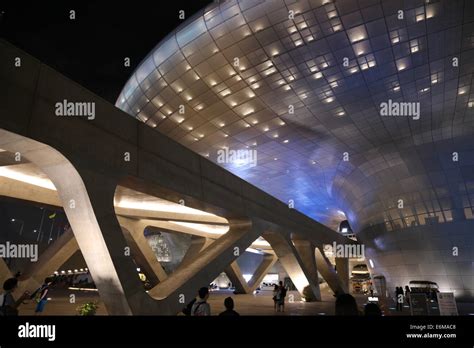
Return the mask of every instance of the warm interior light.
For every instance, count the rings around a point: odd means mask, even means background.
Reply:
[[[0,167],[0,176],[8,178],[14,180],[22,182],[36,186],[51,190],[56,191],[54,184],[49,179],[36,176],[28,174],[22,172],[21,169],[24,165],[20,164],[21,165],[16,165],[12,167],[6,166]]]

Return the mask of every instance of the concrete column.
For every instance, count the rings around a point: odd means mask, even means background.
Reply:
[[[263,236],[269,243],[271,245],[283,267],[302,296],[305,287],[309,285],[314,297],[317,298],[316,289],[319,285],[314,279],[306,267],[288,236],[284,236],[282,233],[274,232],[276,233],[266,232]]]
[[[322,277],[324,278],[333,292],[339,294],[345,293],[343,284],[330,262],[324,254],[320,251],[319,247],[315,249],[317,268]]]
[[[243,276],[240,268],[236,260],[226,268],[225,272],[235,287],[237,293],[244,293],[249,294],[253,293],[260,284],[263,279],[268,272],[278,259],[275,255],[271,254],[266,254],[261,262],[253,274],[251,279],[247,282]]]
[[[269,271],[276,262],[279,259],[273,254],[266,254],[263,259],[262,261],[253,274],[251,279],[248,281],[249,293],[253,293],[256,289],[261,283],[263,279],[268,273]]]
[[[309,241],[300,239],[293,239],[294,246],[298,253],[306,269],[310,279],[312,280],[310,283],[316,301],[321,301],[321,294],[320,290],[318,273],[315,255],[315,248],[313,244]]]
[[[158,281],[163,281],[168,277],[166,273],[157,259],[155,254],[149,245],[144,235],[144,231],[148,224],[142,221],[118,216],[117,218],[121,226],[127,230],[132,238],[132,240],[127,238],[127,233],[124,234],[131,247],[134,242],[143,256],[143,258],[141,261],[147,268],[151,269],[153,274],[157,277]],[[139,256],[140,253],[135,253]]]
[[[186,252],[180,264],[177,269],[179,269],[183,267],[186,267],[189,263],[194,261],[198,254],[215,241],[209,238],[193,235],[191,240],[191,244],[187,251]]]
[[[157,258],[149,260],[144,254],[134,239],[131,232],[127,228],[122,227],[122,231],[125,237],[127,243],[130,249],[131,254],[137,266],[139,265],[147,276],[147,280],[149,281],[152,286],[154,286],[159,283],[160,279],[156,273],[156,271],[153,266],[155,262],[160,263],[155,259]],[[159,269],[163,272],[158,274],[165,280],[166,274],[160,265]]]
[[[350,278],[349,263],[349,258],[335,258],[336,266],[336,270],[337,274],[338,274],[343,286],[344,292],[349,293],[350,293],[350,286],[349,282]]]
[[[158,299],[183,295],[183,291],[187,291],[193,298],[200,287],[207,286],[222,271],[231,263],[235,260],[256,240],[262,231],[257,225],[245,220],[229,220],[230,227],[228,232],[216,240],[208,247],[201,252],[194,262],[190,263],[188,266],[175,271],[163,282],[159,284],[149,292],[149,295]]]
[[[236,260],[224,269],[224,271],[234,286],[235,288],[235,293],[238,294],[247,294],[251,292],[246,281],[243,277],[241,270]]]
[[[29,267],[25,270],[19,280],[21,281],[17,293],[17,295],[26,290],[33,291],[43,284],[44,279],[49,276],[68,260],[79,248],[71,228],[69,228],[41,254],[37,262],[31,263]]]

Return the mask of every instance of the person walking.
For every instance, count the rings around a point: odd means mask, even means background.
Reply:
[[[234,302],[232,298],[231,297],[227,297],[224,301],[224,305],[226,309],[226,310],[220,313],[219,316],[240,316],[234,309]]]
[[[49,278],[45,278],[44,282],[41,287],[37,290],[35,292],[37,301],[37,305],[35,311],[35,315],[40,315],[43,311],[45,306],[48,301],[48,297],[47,296],[49,292],[49,288],[53,281]]]
[[[191,312],[191,316],[210,316],[211,314],[210,306],[207,302],[207,300],[209,296],[209,289],[206,287],[201,287],[198,292],[198,296],[196,300],[192,306]]]

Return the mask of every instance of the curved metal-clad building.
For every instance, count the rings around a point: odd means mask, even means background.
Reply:
[[[365,0],[355,1],[262,1],[217,1],[185,22],[152,50],[129,79],[116,103],[118,107],[227,169],[313,218],[333,228],[346,217],[366,248],[372,275],[384,275],[390,288],[407,285],[410,280],[428,280],[437,282],[442,290],[455,292],[458,299],[474,298],[474,91],[472,83],[474,68],[474,2],[458,0],[396,1]],[[256,154],[254,161],[232,160],[221,153],[242,150],[241,154]]]

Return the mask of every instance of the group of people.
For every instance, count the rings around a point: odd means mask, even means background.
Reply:
[[[287,290],[283,285],[282,281],[280,281],[278,285],[276,284],[275,284],[273,292],[274,310],[277,312],[284,312],[285,304],[285,299],[287,291]]]
[[[35,310],[35,314],[38,315],[42,313],[48,300],[48,294],[52,281],[50,278],[46,278],[41,286],[32,293],[26,291],[15,301],[13,294],[18,287],[19,278],[20,274],[18,274],[14,277],[6,280],[3,285],[3,293],[0,294],[0,316],[16,316],[19,312],[18,308],[28,300],[35,300],[37,303]]]
[[[198,292],[198,296],[189,303],[183,310],[183,314],[190,316],[211,316],[211,307],[207,301],[209,297],[209,287],[201,287]],[[224,301],[225,311],[221,312],[218,316],[239,316],[239,313],[234,310],[234,302],[232,297],[226,297]]]
[[[410,290],[409,286],[405,286],[405,293],[402,287],[400,286],[401,287],[396,287],[395,292],[396,311],[403,311],[403,305],[405,301],[409,304],[409,298]]]

